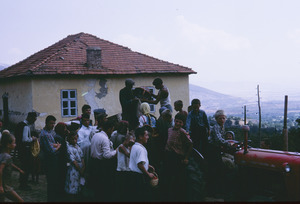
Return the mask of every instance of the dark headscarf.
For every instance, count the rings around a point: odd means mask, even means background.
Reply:
[[[55,129],[54,129],[56,133],[57,134],[64,138],[66,137],[67,133],[66,129],[64,129],[68,126],[64,123],[63,122],[59,122],[55,127]]]

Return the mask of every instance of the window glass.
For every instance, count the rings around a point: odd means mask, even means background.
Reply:
[[[63,109],[63,115],[68,115],[68,109]]]
[[[68,106],[68,101],[63,101],[63,108],[67,108]]]
[[[75,98],[76,94],[75,91],[70,91],[70,98]]]
[[[75,115],[76,113],[76,109],[71,109],[71,115]]]
[[[68,98],[68,91],[62,91],[62,98]]]
[[[71,101],[71,102],[70,106],[73,107],[77,106],[76,105],[76,101]]]

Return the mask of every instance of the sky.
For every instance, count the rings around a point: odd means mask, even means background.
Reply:
[[[91,34],[103,39],[129,48],[134,51],[149,55],[159,59],[191,68],[198,73],[190,75],[190,83],[221,93],[257,101],[257,85],[259,85],[261,101],[266,100],[284,100],[284,96],[289,95],[289,101],[300,97],[298,89],[300,82],[298,78],[300,63],[300,1],[296,0],[12,0],[0,0],[0,63],[12,65],[49,46],[68,36],[82,32]]]

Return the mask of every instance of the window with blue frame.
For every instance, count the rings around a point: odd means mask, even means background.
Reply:
[[[65,90],[61,90],[61,111],[62,117],[70,117],[77,116],[77,93],[76,89],[63,89]]]

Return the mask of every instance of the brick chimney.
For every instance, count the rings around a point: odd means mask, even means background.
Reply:
[[[87,57],[87,67],[90,69],[101,69],[101,48],[99,47],[89,47],[86,49]]]

